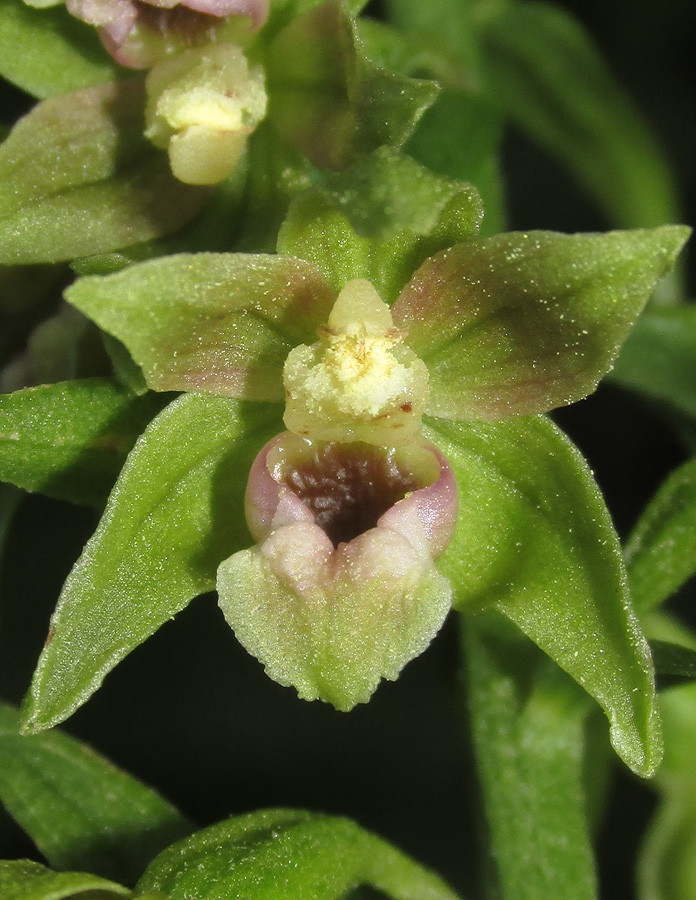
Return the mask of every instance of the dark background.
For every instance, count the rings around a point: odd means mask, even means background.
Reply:
[[[476,821],[479,816],[470,748],[459,711],[465,702],[458,657],[456,620],[452,619],[427,653],[409,665],[397,683],[382,685],[371,703],[346,716],[318,703],[308,704],[266,679],[259,664],[245,654],[224,622],[211,595],[199,599],[120,665],[97,694],[70,721],[66,728],[162,792],[202,825],[256,807],[290,805],[351,816],[435,868],[464,892],[473,885],[479,853]],[[696,118],[692,65],[696,34],[696,7],[688,0],[646,3],[579,0],[562,4],[587,25],[615,73],[652,124],[674,166],[682,189],[685,222],[694,223]],[[94,512],[34,496],[23,499],[10,530],[0,576],[0,696],[18,702],[27,688],[62,581],[98,521]],[[590,460],[621,534],[625,535],[663,477],[687,455],[687,450],[656,407],[621,390],[603,385],[593,397],[555,416]],[[511,228],[548,228],[566,231],[604,229],[608,224],[565,172],[537,147],[512,130],[506,138],[503,159]],[[598,837],[604,898],[632,899],[632,859],[654,802],[650,789],[617,765],[608,816]],[[0,811],[0,857],[33,853],[30,843]],[[18,91],[6,90],[1,118],[8,123],[28,106]],[[684,591],[677,603],[688,617],[693,591]]]

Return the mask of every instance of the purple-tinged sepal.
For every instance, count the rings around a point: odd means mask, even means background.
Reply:
[[[344,712],[369,699],[383,677],[393,681],[409,661],[424,651],[439,630],[451,605],[451,584],[436,569],[433,561],[449,545],[457,519],[457,492],[452,469],[436,448],[422,441],[390,450],[363,443],[316,442],[285,432],[266,445],[252,466],[246,497],[247,522],[258,546],[232,555],[218,570],[219,603],[227,620],[244,647],[264,664],[267,674],[282,685],[293,685],[304,700],[323,699]]]

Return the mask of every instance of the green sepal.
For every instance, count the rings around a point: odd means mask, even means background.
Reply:
[[[564,11],[546,2],[507,3],[497,15],[487,17],[479,31],[482,77],[492,104],[502,109],[517,126],[549,150],[577,176],[615,226],[627,228],[657,226],[680,218],[674,182],[665,159],[651,132],[577,20]]]
[[[550,421],[538,416],[485,425],[450,423],[429,417],[424,433],[450,461],[459,485],[459,524],[452,543],[437,565],[450,578],[455,591],[454,604],[465,612],[494,607],[513,622],[601,705],[610,720],[612,745],[627,765],[640,775],[650,776],[660,762],[662,749],[651,658],[648,647],[630,607],[621,547],[604,502],[582,455]]]
[[[128,457],[98,528],[65,583],[22,713],[24,731],[33,733],[63,721],[97,690],[108,672],[195,597],[214,588],[216,568],[222,560],[251,542],[241,513],[245,486],[239,472],[248,472],[258,450],[283,427],[278,407],[236,403],[230,399],[191,394],[176,399],[147,428]]]
[[[597,900],[597,881],[586,812],[584,788],[585,741],[584,724],[591,702],[585,693],[515,629],[494,613],[463,619],[461,626],[465,652],[467,701],[471,716],[471,729],[501,900]]]
[[[656,608],[696,573],[696,458],[693,458],[671,473],[646,508],[627,541],[625,552],[632,600],[637,612],[642,615]]]
[[[625,338],[661,276],[669,270],[691,231],[685,226],[667,226],[651,230],[570,235],[547,232],[512,233],[467,242],[431,257],[419,268],[393,308],[394,324],[407,330],[409,345],[429,368],[432,400],[429,411],[445,418],[489,421],[542,412],[580,400],[593,391],[601,377],[609,370]]]
[[[253,400],[279,401],[283,399],[282,368],[289,351],[298,344],[315,342],[317,326],[325,323],[336,296],[311,262],[268,255],[199,253],[182,254],[144,262],[108,276],[83,277],[65,292],[66,299],[125,345],[143,370],[148,386],[157,391],[193,390]]]
[[[71,260],[70,269],[78,275],[102,275],[111,274],[136,263],[177,253],[206,251],[225,252],[236,248],[238,230],[243,223],[240,211],[247,175],[247,168],[243,158],[231,176],[211,189],[209,199],[201,213],[173,234],[129,246],[116,251]]]
[[[64,7],[51,9],[32,9],[20,0],[4,0],[0,6],[0,74],[9,81],[36,97],[42,99],[115,80],[125,72],[106,53],[94,29],[71,16]]]
[[[650,399],[659,401],[678,411],[696,419],[696,302],[668,307],[651,306],[639,318],[621,351],[609,376],[614,383],[637,392]]]
[[[0,478],[27,490],[78,503],[99,506],[103,505],[130,450],[145,427],[161,408],[163,400],[152,393],[136,399],[112,379],[77,380],[29,388],[0,396]]]
[[[266,61],[270,119],[285,139],[304,154],[316,165],[323,168],[340,169],[383,145],[398,148],[408,139],[421,115],[435,99],[438,88],[434,82],[415,80],[386,71],[374,65],[363,50],[355,23],[340,0],[326,0],[292,20],[275,38],[269,48]]]
[[[0,703],[0,800],[10,814],[32,839],[50,865],[62,870],[81,869],[128,884],[136,882],[153,856],[174,841],[192,832],[193,826],[173,807],[152,790],[117,768],[86,745],[56,731],[42,735],[22,736],[19,730],[19,716],[14,708]]]
[[[208,191],[179,183],[170,173],[166,155],[152,149],[143,136],[144,87],[141,77],[66,94],[40,103],[15,126],[0,148],[0,264],[19,264],[60,261],[109,251],[174,232],[200,211],[208,196]]]
[[[55,872],[37,863],[26,860],[1,860],[0,865],[0,896],[5,900],[74,900],[87,899],[90,895],[98,897],[102,900],[111,900],[120,897],[130,897],[132,892],[116,883],[91,874],[72,872]]]
[[[308,191],[294,201],[279,234],[278,252],[285,255],[298,256],[314,263],[337,293],[353,278],[365,278],[373,283],[381,297],[388,303],[393,302],[415,270],[430,256],[443,248],[477,236],[482,214],[481,200],[475,188],[463,183],[436,177],[407,157],[383,151],[367,170],[358,164],[345,177],[347,201],[341,203],[341,195],[335,188]],[[383,199],[380,229],[385,236],[371,239],[364,226],[378,200]],[[375,186],[370,178],[388,162],[391,172],[385,188],[387,195],[372,192]],[[373,197],[357,207],[352,202],[352,193],[359,189],[365,170],[367,183]],[[389,195],[403,194],[407,198],[415,193],[417,200],[406,200],[398,217],[393,219]]]
[[[457,900],[457,896],[437,875],[421,866],[382,839],[362,829],[350,820],[290,810],[265,810],[233,818],[206,829],[171,847],[154,860],[136,887],[134,897],[143,897],[151,891],[164,893],[170,900],[212,900],[221,896],[250,900],[339,900],[352,888],[366,883],[394,900]]]

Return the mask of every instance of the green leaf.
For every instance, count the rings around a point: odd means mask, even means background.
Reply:
[[[434,874],[411,860],[391,845],[348,820],[289,810],[265,810],[230,819],[200,832],[168,849],[153,861],[136,888],[135,897],[141,897],[149,891],[162,891],[172,900],[211,900],[224,896],[247,900],[337,900],[350,889],[368,883],[396,900],[456,900],[456,895]]]
[[[66,94],[41,103],[18,123],[0,148],[0,264],[52,262],[109,251],[175,231],[200,210],[209,192],[180,183],[171,175],[166,155],[152,149],[143,136],[144,89],[141,77]]]
[[[642,615],[658,606],[669,597],[696,572],[696,457],[675,470],[662,485],[644,512],[627,542],[625,552],[632,600],[637,612]]]
[[[481,228],[483,236],[493,235],[504,230],[505,217],[502,179],[499,157],[503,134],[502,117],[487,101],[476,94],[444,87],[435,103],[424,114],[414,134],[406,145],[406,151],[433,171],[441,175],[472,183],[480,193],[485,212]]]
[[[586,397],[610,368],[621,345],[660,277],[669,269],[691,231],[684,226],[666,226],[655,230],[571,235],[548,232],[511,233],[458,245],[427,260],[417,271],[393,308],[394,323],[408,332],[408,344],[429,367],[432,400],[429,412],[449,418],[492,421],[514,415],[526,415],[545,411]]]
[[[499,884],[501,900],[596,900],[597,886],[583,792],[584,739],[583,726],[590,702],[575,684],[521,635],[501,620],[483,615],[463,622],[467,694],[471,716],[473,740]]]
[[[161,399],[151,394],[137,399],[110,379],[85,379],[30,388],[0,396],[0,478],[30,491],[37,491],[58,499],[101,506],[112,487],[129,451],[144,428],[161,407]]]
[[[55,731],[44,735],[20,736],[18,713],[10,706],[0,704],[0,799],[10,814],[30,836],[51,865],[59,869],[83,869],[129,884],[134,883],[154,856],[173,841],[191,833],[193,827],[178,811],[152,790],[117,768],[86,745]]]
[[[629,228],[657,226],[680,218],[673,179],[656,141],[628,96],[624,92],[577,21],[558,7],[545,3],[528,2],[505,5],[500,15],[488,17],[479,35],[483,74],[493,104],[500,106],[518,127],[547,148],[571,169],[616,226]]]
[[[109,276],[81,278],[64,293],[67,300],[125,344],[136,362],[142,367],[149,387],[159,391],[196,390],[255,400],[279,401],[283,399],[282,370],[286,356],[295,345],[314,342],[318,325],[325,323],[336,297],[314,266],[302,260],[259,255],[201,253],[179,255],[145,262]]]
[[[132,451],[111,496],[100,525],[65,583],[23,710],[23,726],[27,732],[38,732],[67,718],[99,688],[107,672],[198,595],[214,588],[218,563],[251,542],[244,522],[243,504],[246,476],[256,453],[282,427],[279,408],[237,403],[229,399],[190,394],[176,399],[148,427]]]
[[[337,294],[352,278],[365,278],[373,283],[381,297],[387,302],[393,302],[416,268],[432,254],[444,247],[477,236],[481,214],[481,204],[477,191],[468,185],[443,179],[432,180],[432,175],[424,175],[424,181],[438,187],[428,191],[427,201],[423,200],[419,216],[412,221],[409,228],[401,228],[390,238],[373,240],[359,233],[334,198],[324,191],[308,191],[294,201],[279,234],[278,253],[304,258],[314,263]],[[400,183],[403,192],[408,193],[412,186],[412,177],[418,182],[425,170],[402,157],[394,156],[392,162],[394,168],[393,187]]]
[[[314,164],[324,168],[340,169],[384,144],[397,149],[408,139],[421,115],[434,100],[438,89],[434,82],[414,80],[379,68],[370,61],[363,50],[355,24],[339,0],[326,1],[298,16],[280,32],[270,46],[266,62],[269,97],[269,117],[286,140],[306,155]]]
[[[437,3],[424,3],[420,0],[388,0],[387,5],[389,20],[406,32],[415,40],[433,40],[461,59],[469,70],[476,71],[478,64],[478,41],[474,19],[472,15],[472,4],[467,0],[441,0]]]
[[[669,642],[650,640],[651,651],[654,661],[656,673],[659,677],[660,687],[666,686],[665,682],[672,684],[696,680],[696,650]]]
[[[640,393],[649,398],[664,402],[680,412],[696,418],[696,303],[662,308],[650,307],[640,316],[620,353],[610,377],[613,382]]]
[[[648,831],[638,862],[636,881],[639,900],[692,900],[696,892],[696,855],[693,850],[696,845],[696,785],[685,785],[680,783],[678,788],[668,793]]]
[[[41,99],[100,84],[118,78],[124,71],[106,53],[94,29],[80,22],[69,14],[64,7],[41,10],[29,8],[22,0],[4,0],[0,6],[0,74],[27,92]]]
[[[439,447],[454,469],[460,489],[459,523],[453,542],[437,565],[455,588],[455,604],[465,611],[495,606],[599,702],[610,720],[612,742],[617,752],[636,773],[646,776],[653,772],[661,758],[660,730],[649,649],[629,605],[621,548],[603,499],[581,454],[551,422],[539,416],[486,425],[449,423],[429,418],[424,435]]]
[[[693,763],[696,746],[696,684],[692,683],[662,692],[661,701],[665,731],[665,759],[656,780],[662,795],[662,803],[646,837],[638,863],[639,900],[692,900],[696,887],[696,871],[694,849],[696,838],[696,774]]]
[[[54,872],[37,863],[26,860],[15,860],[11,861],[0,861],[0,896],[5,900],[74,900],[89,900],[92,892],[99,892],[97,896],[103,900],[131,895],[129,890],[117,884],[94,875],[71,872]]]

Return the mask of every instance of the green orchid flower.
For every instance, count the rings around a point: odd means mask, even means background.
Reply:
[[[689,231],[678,226],[593,236],[532,232],[479,238],[480,202],[470,187],[445,193],[422,231],[405,228],[368,240],[320,193],[296,200],[279,237],[279,254],[184,254],[142,263],[111,275],[80,278],[66,293],[67,300],[124,343],[154,391],[185,391],[150,424],[131,452],[97,531],[65,585],[24,711],[25,728],[33,731],[59,722],[85,701],[115,664],[197,595],[219,584],[223,608],[246,645],[263,660],[273,677],[346,708],[368,697],[382,677],[391,678],[432,639],[450,603],[470,614],[491,608],[510,619],[597,699],[608,715],[615,749],[635,771],[648,775],[660,760],[661,747],[650,654],[629,605],[620,545],[601,496],[581,455],[542,413],[587,395],[606,371],[659,278],[670,268]],[[407,602],[378,635],[368,613],[358,610],[361,579],[326,579],[327,565],[381,531],[401,534],[411,547],[393,553],[394,566],[417,562],[407,591],[400,582],[390,616],[404,597],[416,597],[413,625]],[[340,510],[337,467],[357,472],[345,493],[369,499],[370,516],[351,518],[350,535],[301,543],[320,518],[302,488],[320,475],[314,465],[331,467],[330,506]],[[451,543],[447,521],[454,504],[441,504],[443,540],[418,539],[420,494],[451,481],[458,487],[459,512]],[[357,381],[345,375],[356,362],[343,352],[357,337],[372,340],[377,354],[364,371],[367,393],[344,402]],[[385,546],[364,556],[386,585],[390,553]],[[297,611],[303,596],[316,600],[317,622],[304,604],[302,622]],[[242,521],[245,483],[252,472],[246,510],[253,538]],[[365,490],[364,472],[379,471],[376,491]],[[286,426],[304,434],[280,435],[287,390]],[[402,511],[415,527],[390,526]],[[375,583],[365,594],[369,597],[385,599]],[[296,559],[310,546],[315,562]],[[341,650],[357,646],[351,659]]]

